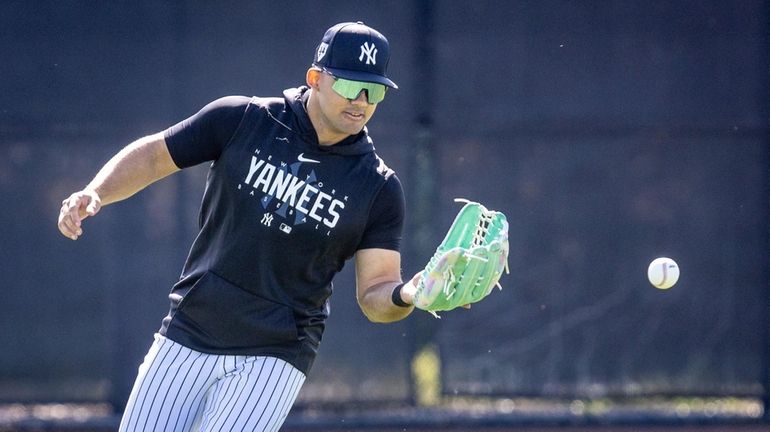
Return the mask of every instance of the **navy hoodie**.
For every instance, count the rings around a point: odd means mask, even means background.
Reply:
[[[211,161],[199,218],[199,230],[179,279],[170,292],[170,310],[159,333],[183,345],[202,352],[219,354],[276,356],[288,362],[306,374],[312,366],[329,312],[328,300],[332,292],[332,279],[357,250],[368,248],[399,249],[403,223],[404,195],[398,178],[377,155],[366,129],[332,146],[320,146],[305,107],[309,93],[306,87],[285,90],[283,99],[233,96],[214,101],[195,115],[166,130],[165,137],[170,154],[180,169]]]

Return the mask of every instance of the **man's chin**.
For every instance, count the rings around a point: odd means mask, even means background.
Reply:
[[[361,125],[361,126],[348,127],[344,129],[344,132],[349,135],[356,135],[360,133],[363,129],[365,125]]]

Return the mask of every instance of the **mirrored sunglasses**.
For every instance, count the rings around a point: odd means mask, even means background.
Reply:
[[[335,81],[332,86],[333,90],[341,96],[351,100],[358,98],[362,90],[366,90],[367,99],[369,104],[376,104],[381,102],[384,98],[387,90],[386,86],[382,84],[350,80],[334,77]]]

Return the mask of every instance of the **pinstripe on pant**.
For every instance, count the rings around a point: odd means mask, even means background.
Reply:
[[[305,379],[305,375],[287,362],[273,357],[257,356],[216,355],[197,352],[156,334],[154,342],[141,366],[120,424],[120,431],[277,431],[283,423]]]

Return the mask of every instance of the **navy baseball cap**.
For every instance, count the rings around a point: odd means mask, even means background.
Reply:
[[[381,33],[359,21],[360,22],[346,22],[337,24],[327,30],[315,51],[313,65],[327,71],[336,77],[349,80],[378,83],[393,88],[399,88],[386,74],[390,54],[388,41]]]

